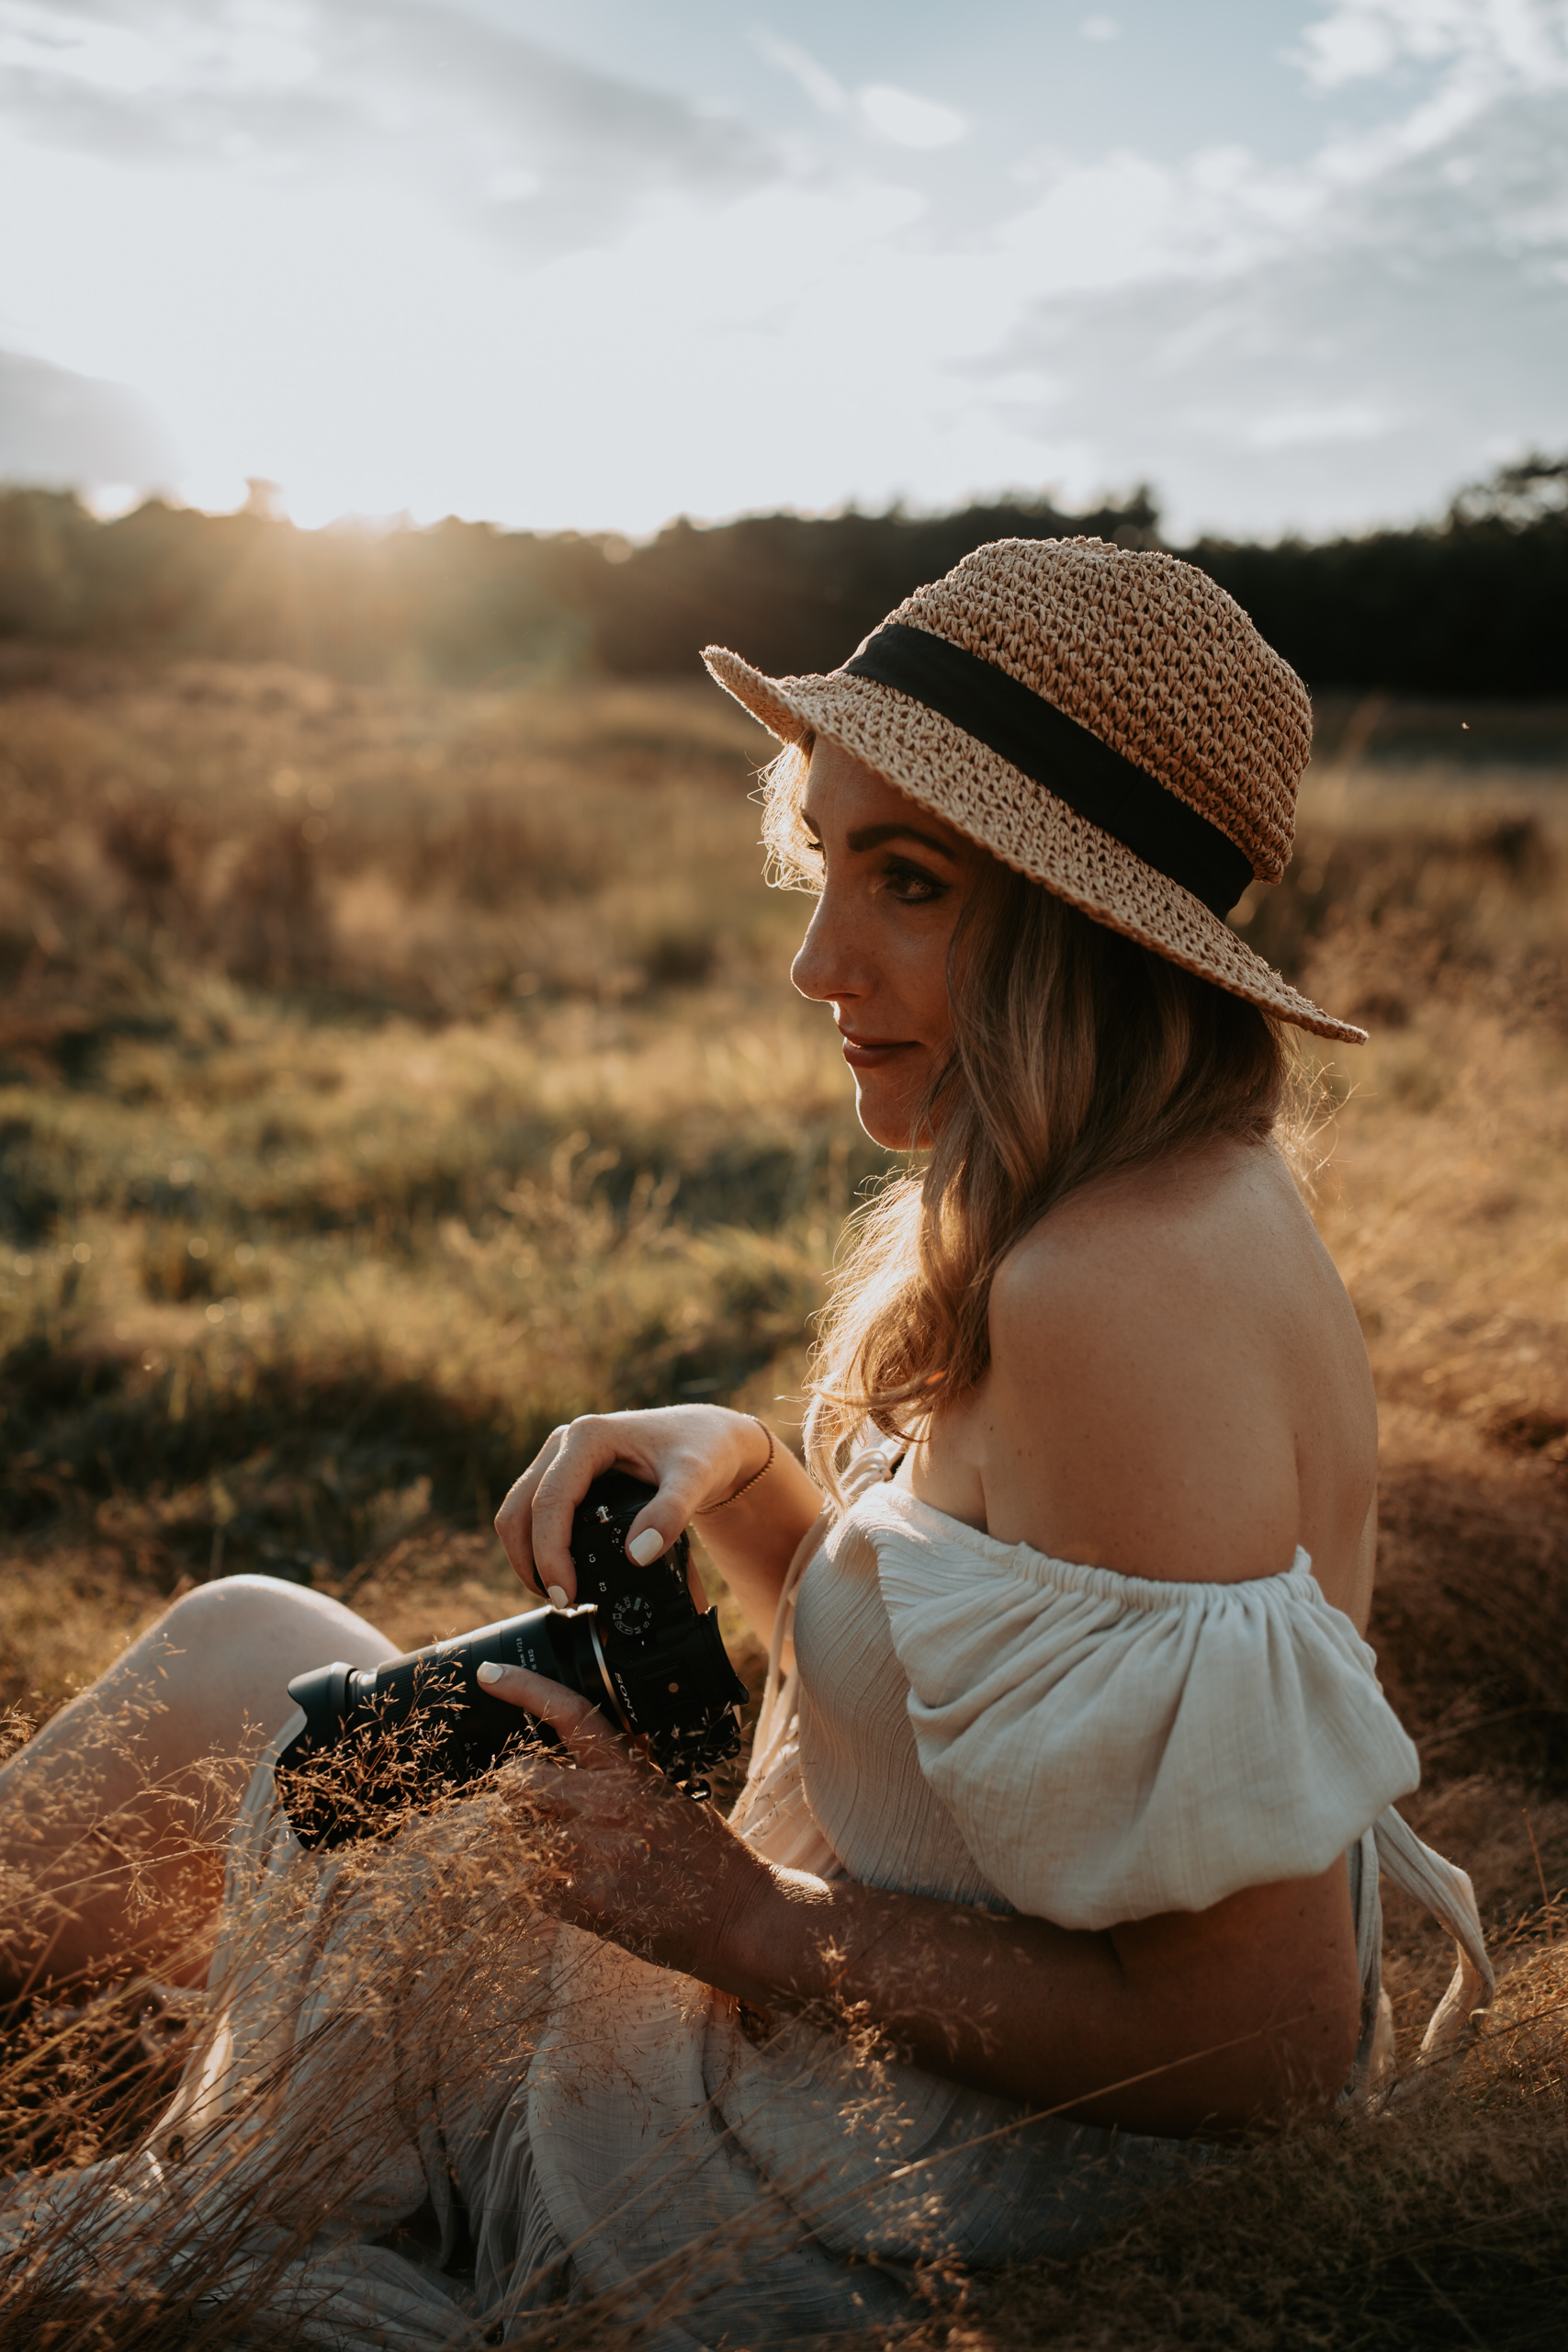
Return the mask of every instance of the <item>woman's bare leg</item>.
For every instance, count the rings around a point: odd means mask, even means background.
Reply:
[[[268,1577],[235,1576],[192,1590],[178,1600],[97,1681],[57,1714],[0,1770],[0,2000],[145,1969],[186,1982],[205,1979],[212,1917],[221,1891],[224,1847],[254,1758],[291,1712],[286,1684],[297,1673],[334,1659],[369,1667],[396,1653],[375,1627],[327,1597]]]

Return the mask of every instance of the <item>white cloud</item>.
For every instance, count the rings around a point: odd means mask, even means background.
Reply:
[[[859,88],[852,102],[863,121],[878,136],[908,150],[931,150],[950,145],[964,138],[969,127],[966,118],[953,107],[890,84],[877,83]],[[764,28],[754,28],[751,41],[764,60],[794,80],[821,114],[841,117],[851,109],[851,96],[842,84],[807,50]]]
[[[46,6],[37,0],[5,0],[0,8],[0,66],[131,98],[154,92],[181,93],[294,88],[313,79],[321,62],[308,39],[309,11],[301,6],[259,0],[207,12],[165,10],[149,26],[144,9],[118,7],[109,0],[95,7],[57,0]]]
[[[525,166],[506,165],[491,171],[486,183],[488,194],[498,203],[516,203],[529,200],[540,192],[544,183],[537,173]]]
[[[168,485],[175,480],[179,465],[144,401],[117,385],[84,377],[28,356],[0,351],[0,480],[21,480],[68,488],[86,479],[102,484]]]
[[[766,28],[756,28],[751,36],[754,44],[764,59],[795,80],[813,105],[825,113],[835,116],[848,111],[849,95],[841,84],[807,51],[795,43],[781,39]]]
[[[1343,0],[1304,28],[1292,59],[1317,86],[1328,88],[1385,74],[1400,63],[1459,66],[1471,79],[1505,77],[1532,85],[1559,83],[1568,70],[1568,6],[1561,0]]]
[[[1130,150],[1118,150],[1088,165],[1042,160],[1030,175],[1042,193],[998,230],[998,242],[1028,269],[1033,291],[1131,288],[1173,277],[1220,277],[1249,266],[1303,234],[1331,198],[1333,187],[1308,171],[1269,169],[1244,147],[1201,148],[1179,164],[1165,164]]]
[[[909,149],[925,150],[945,147],[964,138],[969,127],[966,118],[953,107],[887,84],[874,84],[857,92],[859,109],[876,132],[892,142]]]
[[[1249,447],[1265,452],[1319,445],[1378,440],[1395,428],[1400,420],[1395,413],[1363,401],[1348,401],[1311,408],[1297,407],[1258,415],[1245,429]]]
[[[162,0],[152,20],[144,0],[0,0],[0,118],[32,142],[154,168],[185,168],[199,160],[226,179],[275,186],[280,178],[413,192],[534,256],[615,234],[643,202],[681,189],[712,201],[730,200],[785,169],[780,151],[730,119],[568,58],[430,0]],[[540,184],[535,200],[498,208],[488,193],[495,173],[532,173]]]
[[[1324,88],[1334,88],[1350,81],[1385,74],[1399,56],[1398,41],[1382,11],[1365,6],[1347,6],[1304,29],[1297,57],[1311,81]]]
[[[1098,458],[1098,481],[1148,477],[1160,486],[1173,530],[1329,529],[1427,510],[1501,447],[1568,446],[1568,315],[1559,274],[1568,267],[1568,96],[1540,90],[1503,96],[1438,141],[1348,183],[1307,170],[1296,216],[1269,219],[1268,174],[1241,186],[1234,216],[1198,191],[1190,171],[1147,182],[1126,212],[1126,264],[1146,250],[1149,266],[1109,288],[1066,289],[1035,304],[1032,324],[1004,341],[998,366],[1041,387],[998,403],[1008,424],[1037,433],[1043,451],[1087,444]]]

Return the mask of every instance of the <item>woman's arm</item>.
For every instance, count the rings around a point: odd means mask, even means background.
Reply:
[[[1318,1878],[1247,1890],[1201,1914],[1175,1913],[1099,1934],[783,1871],[728,1941],[724,1988],[759,2005],[841,2003],[934,2073],[1043,2109],[1066,2109],[1083,2120],[1159,2134],[1224,2136],[1326,2108],[1342,2089],[1354,2056],[1359,2014],[1347,1873],[1342,1860]]]
[[[581,1418],[557,1430],[510,1491],[494,1522],[502,1545],[520,1580],[536,1591],[574,1600],[577,1583],[569,1548],[572,1514],[593,1477],[619,1464],[660,1489],[631,1526],[628,1553],[648,1530],[658,1531],[658,1545],[640,1565],[660,1557],[689,1522],[700,1519],[699,1534],[763,1645],[771,1641],[779,1592],[800,1540],[820,1513],[823,1498],[789,1449],[771,1437],[752,1416],[712,1406],[696,1405]]]
[[[1168,2134],[1226,2134],[1325,2107],[1341,2089],[1354,2055],[1359,2004],[1346,1870],[1338,1861],[1320,1877],[1244,1891],[1200,1914],[1171,1914],[1098,1934],[779,1869],[765,1862],[709,1807],[694,1805],[654,1772],[584,1700],[520,1668],[495,1668],[494,1693],[525,1706],[558,1728],[578,1769],[541,1757],[507,1769],[513,1801],[559,1836],[559,1872],[534,1889],[561,1916],[768,2011],[810,2010],[873,2026],[894,2046],[945,2078],[1098,2122]]]

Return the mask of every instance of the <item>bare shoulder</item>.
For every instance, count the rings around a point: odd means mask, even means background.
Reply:
[[[1346,1494],[1333,1504],[1334,1527],[1375,1477],[1375,1417],[1364,1351],[1350,1303],[1280,1154],[1269,1146],[1222,1143],[1087,1185],[1042,1219],[998,1267],[989,1306],[992,1366],[973,1427],[991,1532],[1134,1575],[1235,1580],[1285,1566],[1322,1513],[1313,1497],[1335,1486],[1334,1458],[1351,1464]]]
[[[1269,1146],[1223,1143],[1095,1182],[1079,1189],[1030,1230],[999,1266],[992,1294],[992,1345],[1031,1347],[1046,1325],[1056,1340],[1083,1325],[1083,1337],[1142,1334],[1155,1340],[1170,1327],[1173,1306],[1229,1326],[1251,1319],[1281,1298],[1281,1281],[1319,1279],[1338,1289],[1338,1281],[1280,1155]]]

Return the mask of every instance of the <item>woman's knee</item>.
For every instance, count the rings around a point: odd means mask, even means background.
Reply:
[[[255,1575],[233,1575],[193,1588],[177,1597],[153,1626],[152,1633],[183,1655],[202,1650],[214,1642],[224,1645],[257,1635],[267,1637],[307,1618],[301,1604],[313,1597],[284,1580]]]
[[[158,1647],[189,1663],[283,1671],[285,1680],[310,1667],[340,1657],[355,1666],[374,1665],[394,1653],[394,1646],[372,1625],[328,1596],[276,1577],[241,1573],[196,1587],[177,1599],[152,1630]]]

